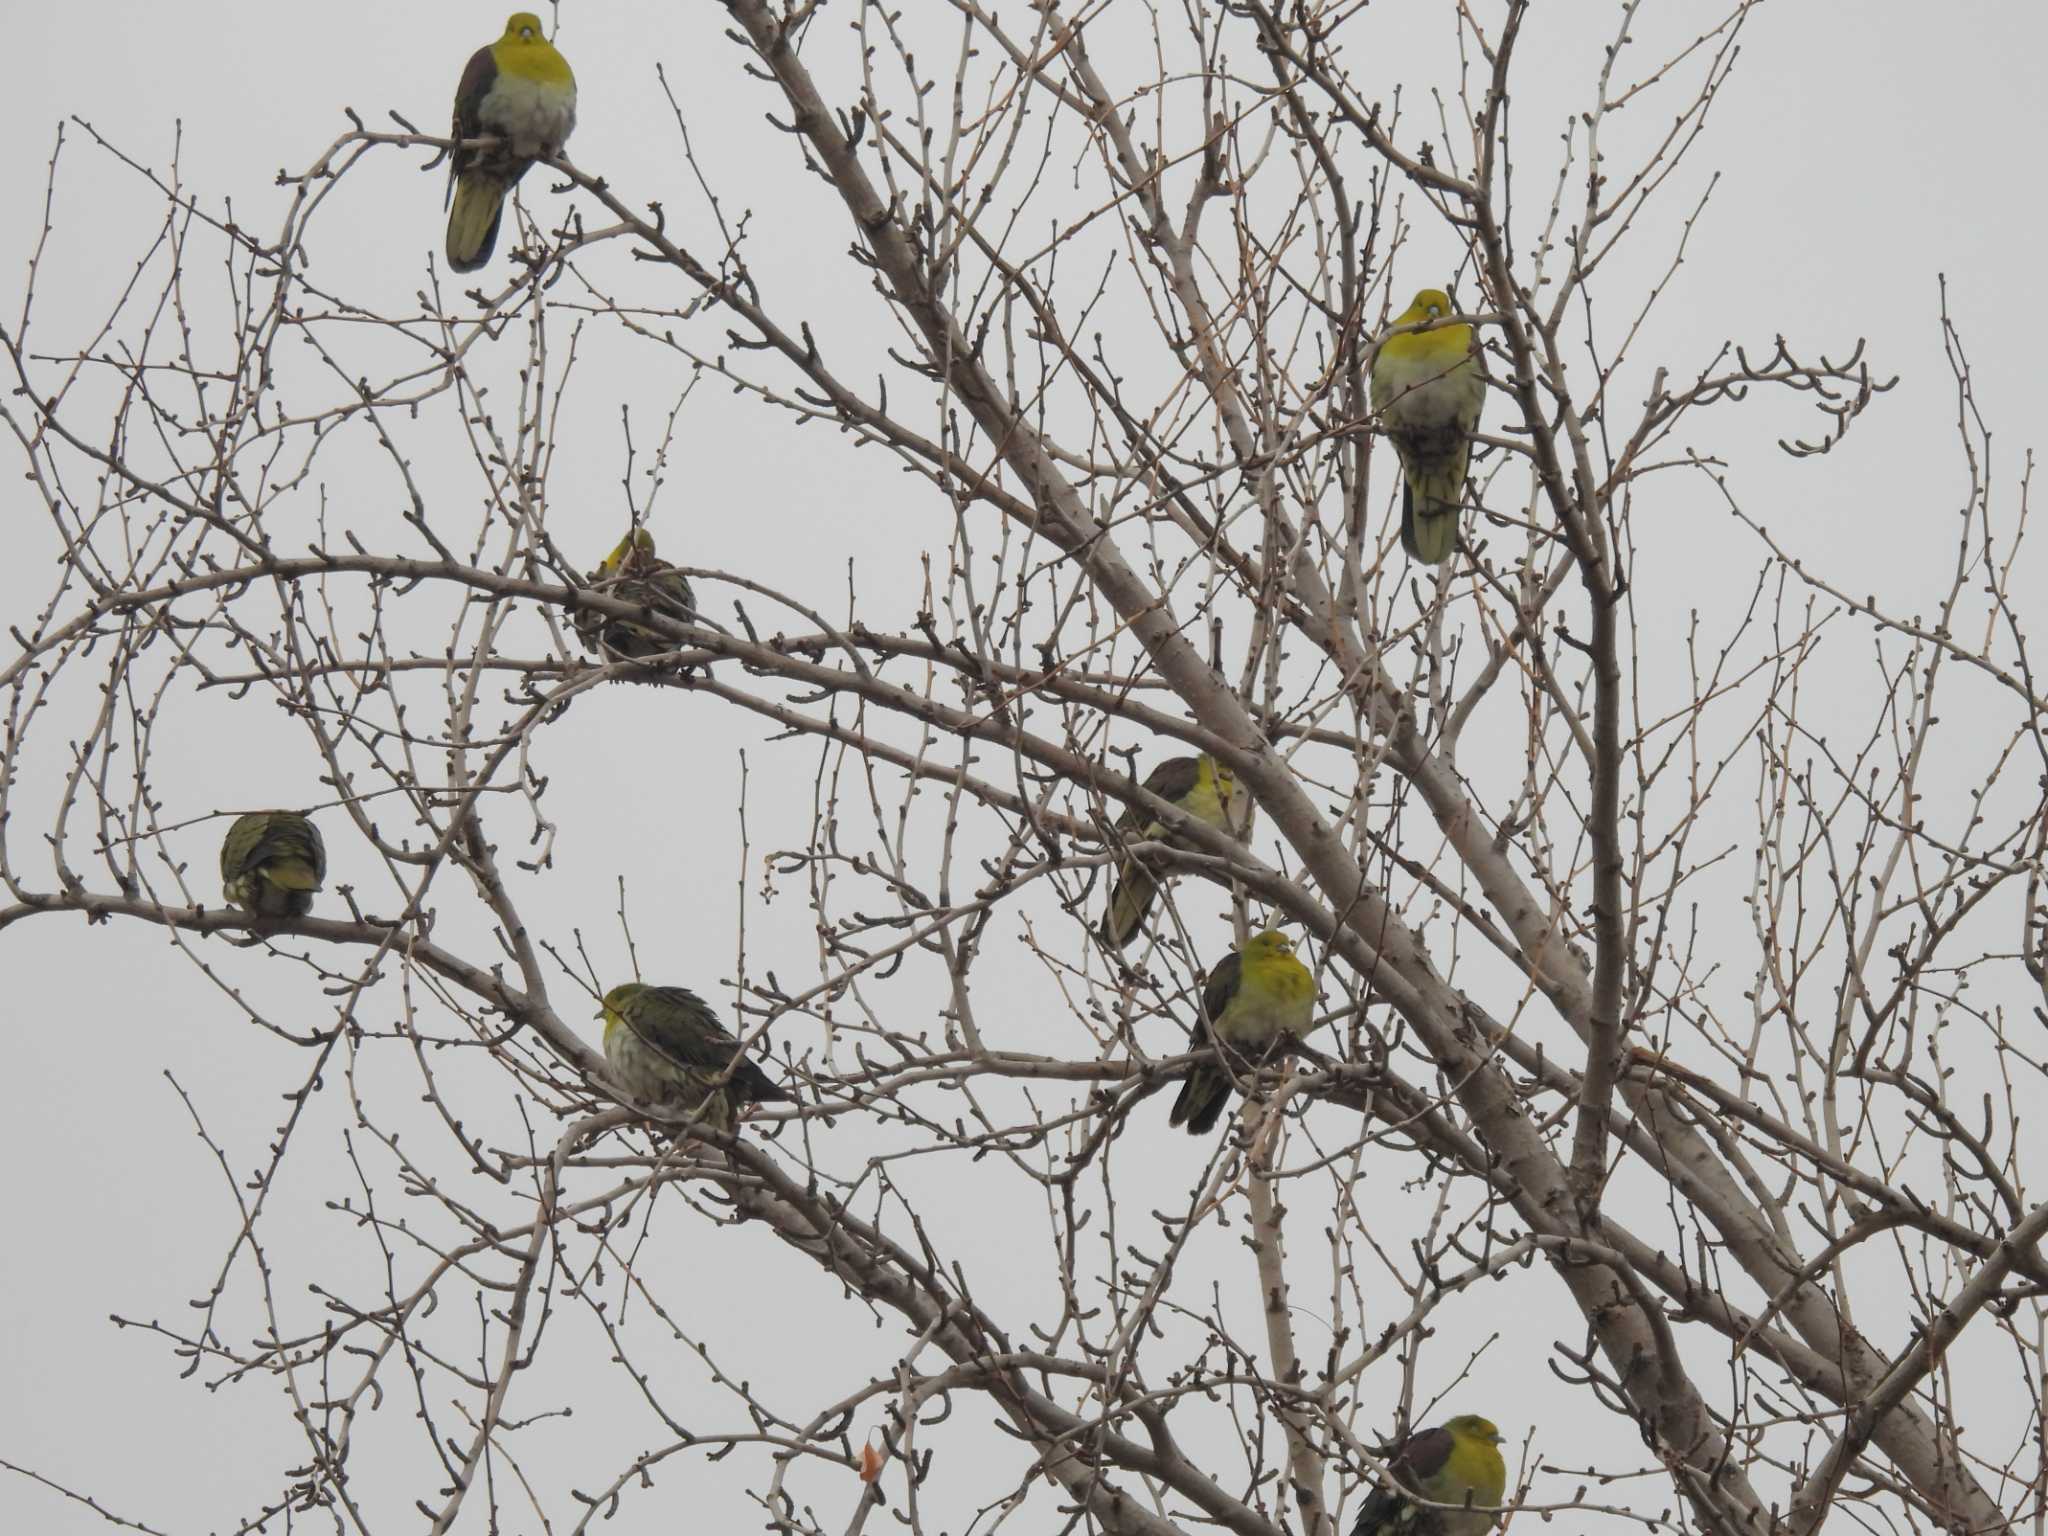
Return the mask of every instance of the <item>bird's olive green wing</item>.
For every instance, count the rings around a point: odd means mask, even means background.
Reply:
[[[1154,768],[1143,783],[1144,789],[1164,800],[1177,804],[1193,791],[1199,780],[1199,758],[1190,756],[1166,760]],[[1129,831],[1152,824],[1153,813],[1143,805],[1128,806],[1117,823],[1119,830]]]
[[[1146,779],[1144,786],[1149,792],[1169,802],[1178,803],[1194,789],[1199,779],[1199,757],[1190,756],[1166,760],[1157,766]]]
[[[250,867],[252,856],[265,835],[266,816],[258,815],[242,815],[231,826],[223,840],[220,852],[220,872],[224,882],[230,882]]]
[[[687,623],[695,623],[696,615],[693,590],[686,576],[674,566],[664,564],[650,576],[648,584],[654,599],[650,604]]]
[[[1136,936],[1157,892],[1158,881],[1132,859],[1120,866],[1110,905],[1098,930],[1105,943],[1122,949]],[[1144,789],[1174,804],[1181,804],[1193,792],[1200,780],[1200,761],[1196,756],[1170,759],[1157,765],[1143,782]],[[1127,806],[1115,824],[1117,832],[1127,839],[1142,840],[1157,824],[1149,808],[1141,804]]]
[[[1169,1124],[1176,1127],[1184,1125],[1192,1135],[1203,1136],[1212,1130],[1229,1104],[1235,1083],[1230,1072],[1213,1060],[1198,1060],[1190,1069],[1170,1111]],[[1210,972],[1203,993],[1205,1019],[1194,1043],[1198,1050],[1216,1044],[1215,1023],[1238,990],[1242,965],[1240,956],[1233,951]]]
[[[270,865],[287,864],[303,865],[310,874],[314,888],[323,882],[326,870],[324,844],[315,826],[304,816],[284,810],[243,815],[233,824],[221,847],[221,872],[224,880]]]
[[[324,882],[326,871],[326,860],[323,840],[314,824],[302,817],[292,817],[296,830],[293,839],[304,852],[305,856],[311,864],[316,885]]]
[[[247,813],[237,818],[223,839],[220,860],[223,897],[230,903],[263,918],[302,917],[310,912],[314,895],[323,886],[326,869],[324,845],[316,826],[300,813],[279,810]]]
[[[685,987],[658,986],[645,989],[621,1010],[621,1017],[642,1043],[680,1068],[718,1071],[728,1065],[738,1048],[738,1041],[718,1021],[708,1005]]]
[[[621,602],[641,605],[657,616],[688,624],[697,622],[694,594],[686,578],[672,567],[665,567],[649,576],[604,576],[590,583],[594,590]],[[675,650],[680,642],[642,623],[601,612],[592,607],[578,607],[573,617],[574,628],[591,651],[609,651],[629,659],[646,659]]]
[[[487,46],[476,51],[470,59],[459,82],[454,104],[451,138],[458,141],[475,139],[487,136],[481,122],[481,105],[497,80],[497,67],[491,47]],[[457,179],[474,161],[479,152],[462,148],[459,144],[451,153],[448,197],[452,198]]]
[[[641,1042],[681,1070],[702,1075],[716,1075],[730,1071],[730,1087],[738,1098],[750,1102],[791,1099],[791,1095],[741,1052],[740,1042],[719,1022],[707,1004],[686,988],[670,986],[649,987],[621,1009],[621,1017]]]
[[[1241,982],[1242,957],[1234,951],[1214,968],[1207,979],[1203,995],[1204,1009],[1211,1031],[1237,993]]]

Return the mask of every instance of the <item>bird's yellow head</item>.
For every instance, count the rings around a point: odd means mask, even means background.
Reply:
[[[1244,945],[1243,954],[1247,959],[1268,960],[1292,956],[1294,952],[1294,942],[1289,936],[1276,930],[1269,930],[1253,937]]]
[[[652,560],[655,555],[655,542],[651,533],[643,528],[635,528],[623,539],[603,562],[600,573],[605,576],[615,576],[630,563],[637,564],[644,560]]]
[[[573,76],[567,63],[545,35],[539,16],[523,11],[509,16],[504,34],[491,50],[500,72],[550,87],[573,91]]]
[[[1455,308],[1446,292],[1435,289],[1425,289],[1418,292],[1409,307],[1395,322],[1401,325],[1419,324],[1455,313]]]
[[[1463,1439],[1476,1439],[1491,1445],[1501,1444],[1502,1436],[1493,1422],[1479,1415],[1461,1415],[1448,1420],[1445,1426],[1453,1435]]]
[[[601,1008],[595,1017],[610,1019],[647,989],[645,984],[636,982],[618,985],[603,995]]]
[[[1381,344],[1383,352],[1403,360],[1450,361],[1462,357],[1472,348],[1472,328],[1468,325],[1440,325],[1430,331],[1391,335]],[[1393,323],[1398,327],[1418,325],[1440,320],[1457,312],[1455,304],[1443,290],[1425,289],[1418,292],[1410,306]]]

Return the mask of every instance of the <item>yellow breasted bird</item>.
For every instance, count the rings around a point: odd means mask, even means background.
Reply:
[[[1470,326],[1459,324],[1386,337],[1373,364],[1370,385],[1371,404],[1404,467],[1402,543],[1410,557],[1426,564],[1442,563],[1455,548],[1473,434],[1477,430],[1486,388]],[[1398,327],[1420,324],[1456,313],[1444,291],[1425,288],[1395,322]]]
[[[1142,787],[1212,828],[1240,832],[1249,827],[1252,807],[1248,793],[1238,786],[1231,770],[1205,755],[1169,759],[1153,769]],[[1121,950],[1137,934],[1158,890],[1158,879],[1134,858],[1121,862],[1110,902],[1098,931],[1103,941]],[[1167,836],[1167,829],[1143,806],[1131,806],[1115,825],[1122,842],[1157,841]]]
[[[708,1005],[687,988],[629,983],[612,988],[603,998],[604,1052],[622,1087],[651,1105],[692,1116],[707,1128],[730,1132],[743,1105],[771,1100],[788,1102],[793,1096],[742,1053],[738,1040],[720,1024]]]
[[[1220,1047],[1222,1062],[1200,1061],[1190,1071],[1171,1110],[1170,1123],[1199,1136],[1212,1130],[1230,1099],[1236,1073],[1258,1065],[1273,1051],[1304,1035],[1310,1026],[1317,992],[1312,974],[1294,954],[1292,941],[1281,932],[1267,931],[1255,936],[1211,970],[1202,995],[1206,1024],[1203,1042]]]
[[[656,615],[688,624],[696,621],[693,589],[681,571],[656,555],[654,537],[644,528],[633,529],[587,579],[590,589],[621,601],[640,604]],[[577,633],[591,652],[640,659],[673,651],[679,642],[646,626],[580,607],[572,620]]]
[[[1484,1536],[1496,1522],[1506,1483],[1505,1464],[1498,1448],[1502,1437],[1492,1422],[1478,1415],[1463,1415],[1407,1437],[1387,1462],[1399,1488],[1379,1487],[1366,1501],[1350,1536]],[[1429,1503],[1419,1504],[1409,1495],[1418,1495]]]
[[[506,197],[537,157],[551,156],[563,146],[575,126],[576,88],[572,70],[543,33],[538,16],[523,12],[511,15],[499,40],[473,54],[457,88],[451,137],[458,141],[496,137],[500,142],[488,148],[455,148],[451,154],[446,256],[453,270],[466,273],[482,267],[492,256]]]
[[[224,899],[254,914],[265,917],[301,917],[310,911],[314,895],[323,886],[326,864],[323,841],[316,826],[305,816],[293,811],[275,810],[242,814],[230,825],[219,854]]]

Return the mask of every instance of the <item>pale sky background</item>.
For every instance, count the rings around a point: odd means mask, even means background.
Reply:
[[[2036,299],[2044,230],[2038,159],[2048,136],[2048,11],[2034,4],[1826,5],[1777,0],[1749,23],[1737,71],[1686,170],[1694,190],[1723,173],[1641,359],[1687,377],[1727,337],[1765,352],[1777,333],[1837,356],[1865,337],[1875,368],[1902,380],[1834,455],[1794,464],[1767,444],[1816,430],[1813,417],[1781,400],[1712,423],[1735,489],[1791,547],[1905,613],[1940,589],[1963,484],[1938,321],[1938,273],[1971,357],[2004,505],[2048,414],[2048,324]],[[297,1058],[255,1032],[151,927],[92,931],[64,916],[0,932],[9,1064],[0,1086],[0,1157],[13,1195],[0,1272],[0,1453],[176,1536],[231,1528],[282,1486],[301,1451],[266,1380],[209,1394],[157,1338],[108,1317],[187,1323],[232,1233],[232,1202],[164,1072],[192,1091],[241,1172],[260,1160]],[[14,67],[0,102],[0,315],[15,323],[57,124],[75,114],[138,161],[163,170],[181,133],[184,184],[252,229],[274,229],[283,201],[276,172],[305,166],[348,127],[344,106],[382,128],[389,108],[438,133],[462,62],[503,23],[498,6],[68,3],[7,6]],[[677,696],[652,738],[674,757],[657,777],[605,750],[605,728],[635,702],[620,691],[578,704],[591,729],[555,743],[551,766],[590,818],[562,847],[543,910],[611,943],[612,874],[634,881],[637,921],[670,938],[663,976],[712,989],[733,971],[739,750],[752,748],[750,964],[807,983],[816,963],[800,891],[760,907],[760,854],[803,834],[812,746],[764,750],[762,725]],[[718,5],[565,5],[558,36],[582,90],[573,158],[637,202],[661,199],[675,220],[703,211],[654,72],[666,68],[725,213],[755,212],[749,262],[778,307],[849,337],[884,333],[880,305],[843,261],[846,219],[764,116],[780,99],[744,73]],[[691,465],[664,496],[694,564],[760,570],[838,616],[851,557],[886,629],[907,624],[916,598],[908,551],[939,544],[945,528],[902,511],[903,477],[823,427],[803,431],[711,382],[688,401],[680,434]],[[807,1409],[888,1365],[903,1343],[758,1233],[722,1231],[683,1253],[738,1329],[776,1329],[778,1347],[746,1356],[757,1385]],[[162,215],[159,198],[70,126],[35,339],[52,347],[104,312]],[[314,244],[317,279],[395,303],[421,285],[442,233],[442,174],[418,175],[421,156],[386,152],[348,177]],[[1753,581],[1754,546],[1690,483],[1636,519],[1667,624]],[[1514,111],[1531,223],[1562,106],[1584,98],[1613,6],[1543,7],[1520,66]],[[556,468],[554,531],[575,485],[616,522],[620,403],[651,433],[686,379],[638,349],[632,372],[583,380],[582,435]],[[207,728],[159,744],[167,776],[202,809],[283,801],[269,729],[208,703]],[[1569,1320],[1503,1342],[1486,1402],[1513,1440],[1540,1423],[1539,1451],[1566,1465],[1588,1458],[1541,1362]],[[1384,83],[1450,87],[1455,62],[1445,0],[1381,0]],[[22,490],[0,501],[13,557],[0,567],[0,616],[13,623],[46,597],[53,546],[48,518]],[[640,1422],[606,1442],[603,1398],[554,1441],[567,1484],[590,1489],[659,1434]],[[306,1271],[279,1277],[301,1296],[323,1242],[361,1261],[345,1223],[321,1209],[348,1188],[311,1177],[281,1189]],[[706,1468],[696,1525],[665,1501],[629,1502],[609,1531],[756,1529],[761,1518]],[[107,1529],[95,1515],[20,1477],[0,1472],[0,1529],[65,1535]],[[1015,1229],[987,1211],[949,1236],[990,1303],[1036,1296],[1004,1263]],[[1148,1170],[1142,1142],[1122,1153],[1133,1211],[1165,1206],[1191,1175],[1181,1165]],[[954,1532],[1013,1478],[1022,1459],[1005,1443],[987,1489],[934,1480]],[[292,981],[246,968],[236,978],[309,1027],[327,1005]],[[416,1486],[386,1490],[383,1529],[412,1530],[439,1480],[423,1469]],[[1397,287],[1421,286],[1449,246],[1425,225]],[[709,812],[685,849],[648,835],[695,796]],[[809,1486],[828,1529],[853,1509],[853,1488],[823,1479]],[[193,840],[194,875],[212,900],[211,840]],[[9,830],[29,868],[41,826]],[[367,874],[330,842],[336,881]],[[416,1434],[407,1405],[391,1403],[392,1436]],[[1663,104],[1618,132],[1662,132]],[[1645,274],[1670,255],[1661,237],[1644,241]],[[1010,1529],[1049,1529],[1051,1502]],[[843,29],[851,11],[834,0],[821,25]],[[579,1512],[555,1490],[557,1520]]]

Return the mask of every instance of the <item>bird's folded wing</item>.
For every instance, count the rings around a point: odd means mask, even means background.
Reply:
[[[738,1041],[719,1024],[702,1001],[681,989],[655,988],[644,994],[621,1016],[644,1045],[683,1069],[720,1071],[729,1066],[738,1050]]]
[[[1439,1426],[1413,1434],[1403,1444],[1391,1463],[1391,1468],[1402,1483],[1419,1492],[1443,1467],[1455,1446],[1454,1435],[1447,1429]]]
[[[1143,784],[1144,789],[1170,803],[1178,804],[1192,792],[1199,781],[1199,760],[1194,757],[1168,759],[1153,769]],[[1143,804],[1128,806],[1116,824],[1119,830],[1128,833],[1154,825],[1153,812]]]
[[[1203,994],[1203,1005],[1211,1028],[1218,1021],[1239,988],[1242,970],[1241,954],[1232,953],[1216,966],[1209,975]]]
[[[470,59],[460,80],[455,98],[451,137],[457,140],[473,139],[485,136],[481,123],[481,104],[497,78],[497,66],[491,48],[487,46],[477,50]],[[450,186],[475,156],[475,151],[466,151],[458,147],[450,155]]]

